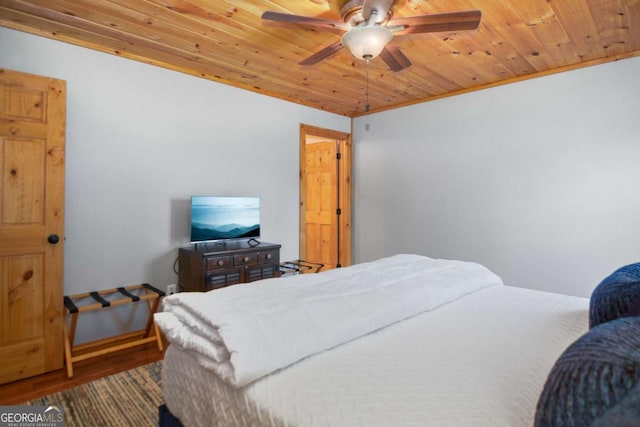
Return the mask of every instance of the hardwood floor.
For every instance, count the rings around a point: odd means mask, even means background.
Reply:
[[[67,378],[66,370],[62,369],[43,374],[38,376],[6,384],[0,386],[0,405],[14,405],[69,388],[162,359],[165,352],[159,352],[156,343],[150,343],[146,345],[124,350],[104,356],[74,363],[74,378]]]

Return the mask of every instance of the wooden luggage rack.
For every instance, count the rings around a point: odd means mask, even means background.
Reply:
[[[72,295],[64,297],[65,312],[70,318],[70,326],[64,321],[65,360],[68,378],[73,377],[73,363],[107,354],[132,347],[156,341],[159,351],[163,350],[162,338],[153,319],[153,315],[157,311],[161,297],[166,293],[146,283],[144,284],[134,285]],[[79,314],[83,312],[91,311],[141,301],[146,301],[149,309],[149,315],[144,329],[105,338],[74,346],[74,340]],[[91,298],[96,302],[80,306],[76,305],[75,301],[83,300]],[[113,300],[108,300],[103,297],[116,293],[120,293],[121,298]]]
[[[304,260],[298,259],[299,260],[287,261],[280,264],[280,272],[282,275],[293,274],[318,273],[324,266],[324,264],[312,262]]]

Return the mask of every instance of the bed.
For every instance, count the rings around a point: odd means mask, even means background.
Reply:
[[[372,262],[316,274],[273,279],[202,293],[181,293],[166,298],[156,321],[171,343],[165,354],[162,383],[166,408],[183,426],[246,425],[275,426],[425,426],[533,426],[537,402],[548,374],[559,355],[588,329],[589,299],[505,286],[497,275],[479,264],[411,255],[397,255]]]

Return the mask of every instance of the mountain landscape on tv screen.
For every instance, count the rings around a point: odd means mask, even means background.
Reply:
[[[256,224],[251,226],[245,226],[237,224],[229,224],[214,226],[207,224],[192,224],[191,237],[191,241],[219,240],[220,239],[233,239],[255,237],[260,237],[260,225]]]

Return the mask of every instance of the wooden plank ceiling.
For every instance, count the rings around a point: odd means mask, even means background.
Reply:
[[[366,64],[343,49],[318,65],[304,66],[297,63],[341,38],[335,32],[265,25],[260,16],[267,10],[341,21],[341,0],[0,0],[0,25],[160,66],[350,117],[366,114]],[[413,63],[409,68],[393,73],[379,57],[372,61],[369,68],[369,95],[370,113],[537,76],[640,55],[640,0],[396,0],[392,8],[393,18],[477,9],[483,13],[477,30],[398,36],[393,41]]]

